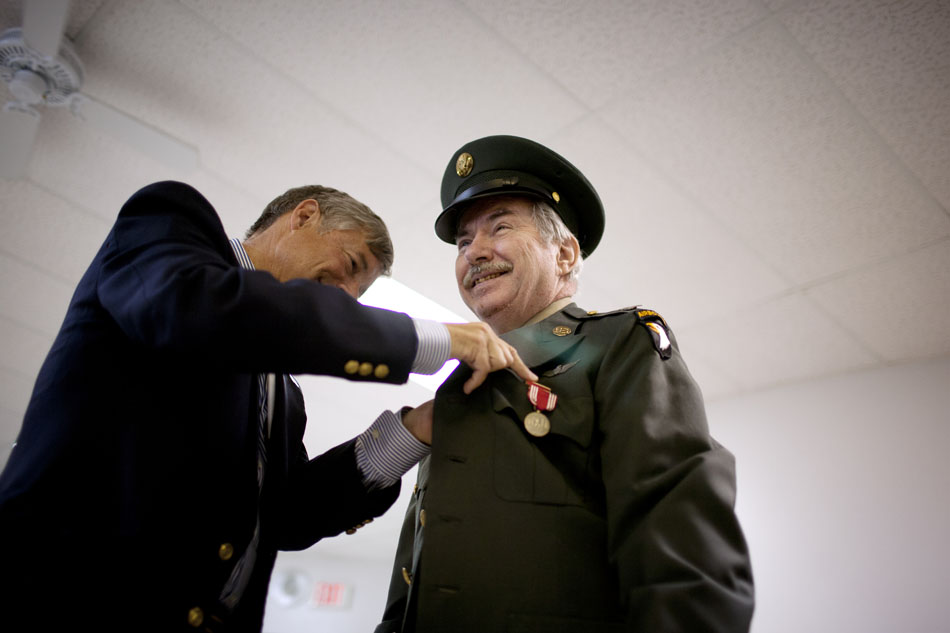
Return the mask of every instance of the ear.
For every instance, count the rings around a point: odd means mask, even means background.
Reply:
[[[571,234],[569,238],[562,241],[558,248],[557,257],[557,269],[560,276],[565,276],[572,270],[579,261],[580,257],[580,250],[578,240]]]
[[[290,225],[291,231],[301,228],[308,223],[313,223],[314,226],[318,226],[320,221],[320,212],[319,203],[313,199],[306,199],[299,203],[290,214]]]

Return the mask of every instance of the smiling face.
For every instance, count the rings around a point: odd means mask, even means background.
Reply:
[[[522,197],[492,197],[473,202],[461,217],[456,238],[458,253],[456,264],[456,277],[461,298],[476,315],[500,334],[519,327],[556,300],[571,295],[575,285],[567,278],[574,261],[568,252],[574,252],[570,245],[560,245],[546,241],[540,236],[532,215],[532,201]]]
[[[364,232],[355,230],[333,230],[322,234],[315,228],[305,226],[292,232],[277,251],[280,256],[278,268],[274,273],[281,282],[293,279],[310,279],[326,285],[334,286],[342,289],[355,298],[360,297],[379,275],[381,266],[366,244]]]
[[[321,233],[319,205],[313,200],[305,200],[292,211],[279,218],[268,228],[245,241],[244,245],[256,268],[268,271],[281,282],[297,279],[307,279],[342,289],[356,299],[381,275],[382,266],[367,244],[365,233],[360,230],[332,230]]]

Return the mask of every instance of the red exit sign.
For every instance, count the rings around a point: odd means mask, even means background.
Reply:
[[[345,608],[349,606],[352,589],[348,584],[337,582],[315,582],[311,600],[311,606],[319,608]]]

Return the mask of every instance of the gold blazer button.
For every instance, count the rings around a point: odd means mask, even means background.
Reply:
[[[202,609],[198,607],[194,607],[188,611],[188,624],[193,627],[197,628],[201,626],[204,620],[204,615]]]

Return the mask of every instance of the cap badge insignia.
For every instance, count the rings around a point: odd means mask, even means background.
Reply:
[[[468,176],[472,171],[474,164],[474,158],[469,152],[464,152],[457,157],[456,166],[457,175],[463,178]]]

